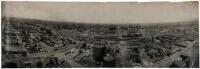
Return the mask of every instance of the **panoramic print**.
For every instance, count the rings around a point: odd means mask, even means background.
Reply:
[[[2,68],[161,68],[199,68],[199,40],[198,2],[179,2],[175,3],[167,2],[150,2],[140,3],[134,2],[108,3],[90,2],[92,3],[68,2],[19,2],[11,1],[13,2],[2,1],[2,8],[1,26],[2,34],[1,38],[2,60]]]

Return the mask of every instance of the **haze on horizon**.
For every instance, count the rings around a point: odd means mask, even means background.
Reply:
[[[73,22],[94,23],[103,24],[110,23],[114,24],[129,23],[133,24],[140,23],[165,23],[182,22],[193,21],[198,20],[198,2],[178,2],[174,3],[166,2],[150,2],[144,3],[128,2],[116,3],[112,2],[108,3],[93,2],[89,3],[85,2],[84,3],[76,2],[26,2],[20,1],[22,2],[18,2],[12,1],[14,2],[3,2],[2,15],[8,17],[14,17],[27,18],[34,19],[47,20],[56,21]]]

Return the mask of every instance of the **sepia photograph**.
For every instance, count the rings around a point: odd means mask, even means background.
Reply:
[[[105,2],[52,2],[44,1],[46,2],[34,1],[1,1],[1,68],[199,68],[199,1],[175,2]]]

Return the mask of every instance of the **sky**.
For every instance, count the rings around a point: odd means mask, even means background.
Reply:
[[[20,1],[22,2],[18,2],[12,1],[14,2],[4,2],[4,6],[2,10],[3,11],[2,15],[9,17],[17,17],[24,18],[37,19],[44,20],[61,21],[72,22],[93,23],[99,23],[97,24],[103,23],[101,24],[108,23],[116,24],[129,23],[133,24],[142,23],[162,23],[181,22],[198,20],[198,2],[173,2],[175,3],[169,2],[147,2],[143,3],[129,2],[123,2],[119,3],[115,2],[111,2],[105,3],[101,2],[86,2],[82,3],[78,2],[26,2]]]

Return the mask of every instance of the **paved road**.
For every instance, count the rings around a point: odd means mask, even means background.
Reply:
[[[152,67],[167,67],[168,66],[182,54],[192,49],[193,45],[198,41],[196,40],[192,42],[186,47],[186,48],[181,51],[174,54],[169,57],[166,58],[162,60],[155,63],[154,64]]]

